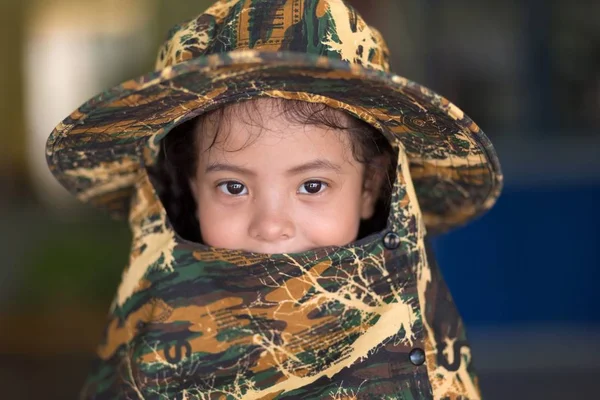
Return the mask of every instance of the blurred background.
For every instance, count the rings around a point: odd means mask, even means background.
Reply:
[[[451,0],[350,0],[370,24],[380,28],[391,49],[393,71],[438,91],[460,107],[481,126],[496,146],[506,177],[505,189],[496,207],[477,222],[435,239],[438,260],[468,329],[485,399],[598,399],[592,388],[600,374],[600,210],[600,2],[579,0]],[[104,327],[104,319],[127,260],[130,240],[127,223],[114,221],[72,201],[50,175],[46,167],[44,144],[53,127],[83,102],[101,90],[152,70],[157,48],[172,25],[201,13],[212,1],[194,0],[0,0],[0,47],[5,49],[0,63],[0,238],[0,382],[5,398],[75,398],[86,375],[90,359]]]

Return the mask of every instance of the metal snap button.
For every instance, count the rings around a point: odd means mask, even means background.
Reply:
[[[414,348],[409,354],[409,358],[412,364],[416,366],[419,366],[425,363],[425,354],[422,348]]]
[[[385,235],[383,240],[384,246],[388,249],[395,249],[399,247],[400,243],[400,236],[394,232],[390,232]]]

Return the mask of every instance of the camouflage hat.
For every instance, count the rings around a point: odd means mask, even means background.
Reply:
[[[55,128],[48,139],[46,153],[50,169],[62,185],[81,200],[103,208],[118,217],[125,217],[129,211],[133,186],[144,164],[153,164],[160,141],[174,126],[227,103],[263,96],[318,102],[347,112],[379,128],[395,146],[403,146],[410,160],[410,169],[426,225],[430,230],[439,232],[465,223],[492,207],[500,193],[502,177],[498,160],[490,142],[477,125],[458,108],[443,97],[420,85],[389,71],[388,48],[377,30],[367,25],[355,11],[341,0],[220,0],[198,17],[173,28],[159,53],[155,71],[107,90],[86,102]]]

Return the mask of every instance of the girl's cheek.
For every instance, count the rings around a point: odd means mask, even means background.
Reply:
[[[343,212],[340,212],[340,204],[333,202],[309,202],[295,206],[298,207],[293,214],[297,220],[296,223],[304,226],[309,230],[317,228],[322,229],[331,230],[338,226],[343,225],[344,222],[339,219],[345,217]]]
[[[224,213],[217,210],[207,210],[200,218],[200,227],[205,243],[212,246],[219,247],[228,248],[236,245],[237,236],[242,230],[242,218],[238,215],[230,213]]]

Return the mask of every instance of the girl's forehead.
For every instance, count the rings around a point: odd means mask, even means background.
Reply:
[[[349,145],[341,139],[340,135],[333,132],[326,132],[324,127],[315,126],[299,127],[288,127],[285,131],[275,128],[266,129],[259,133],[240,130],[236,130],[230,133],[229,139],[222,143],[216,143],[211,147],[200,154],[197,167],[203,175],[211,171],[223,171],[238,172],[248,176],[261,177],[291,177],[304,173],[334,175],[344,174],[361,173],[363,167],[354,159]]]
[[[238,159],[250,157],[258,159],[271,160],[279,159],[282,154],[291,159],[298,159],[317,156],[341,159],[345,158],[351,147],[345,132],[335,131],[329,128],[317,125],[306,125],[290,124],[278,117],[266,119],[264,126],[233,122],[228,130],[221,130],[216,138],[215,135],[202,137],[202,153],[212,158],[217,157],[224,157]]]
[[[220,131],[229,130],[233,127],[255,126],[259,128],[267,128],[274,123],[278,123],[286,125],[311,125],[318,124],[330,126],[347,128],[351,126],[353,117],[343,111],[332,108],[320,103],[314,103],[276,98],[262,97],[224,105],[223,107],[216,109],[201,117],[200,128],[209,135],[214,135]]]
[[[309,151],[313,153],[318,152],[343,155],[350,148],[351,144],[347,133],[321,123],[315,123],[315,119],[309,119],[305,121],[292,109],[282,107],[282,102],[275,99],[264,98],[231,105],[206,116],[197,126],[196,132],[201,149],[201,153],[207,152],[239,152],[255,148],[275,147],[291,154],[295,154]],[[340,120],[351,117],[341,111],[332,109],[327,111],[341,114],[336,117]]]

